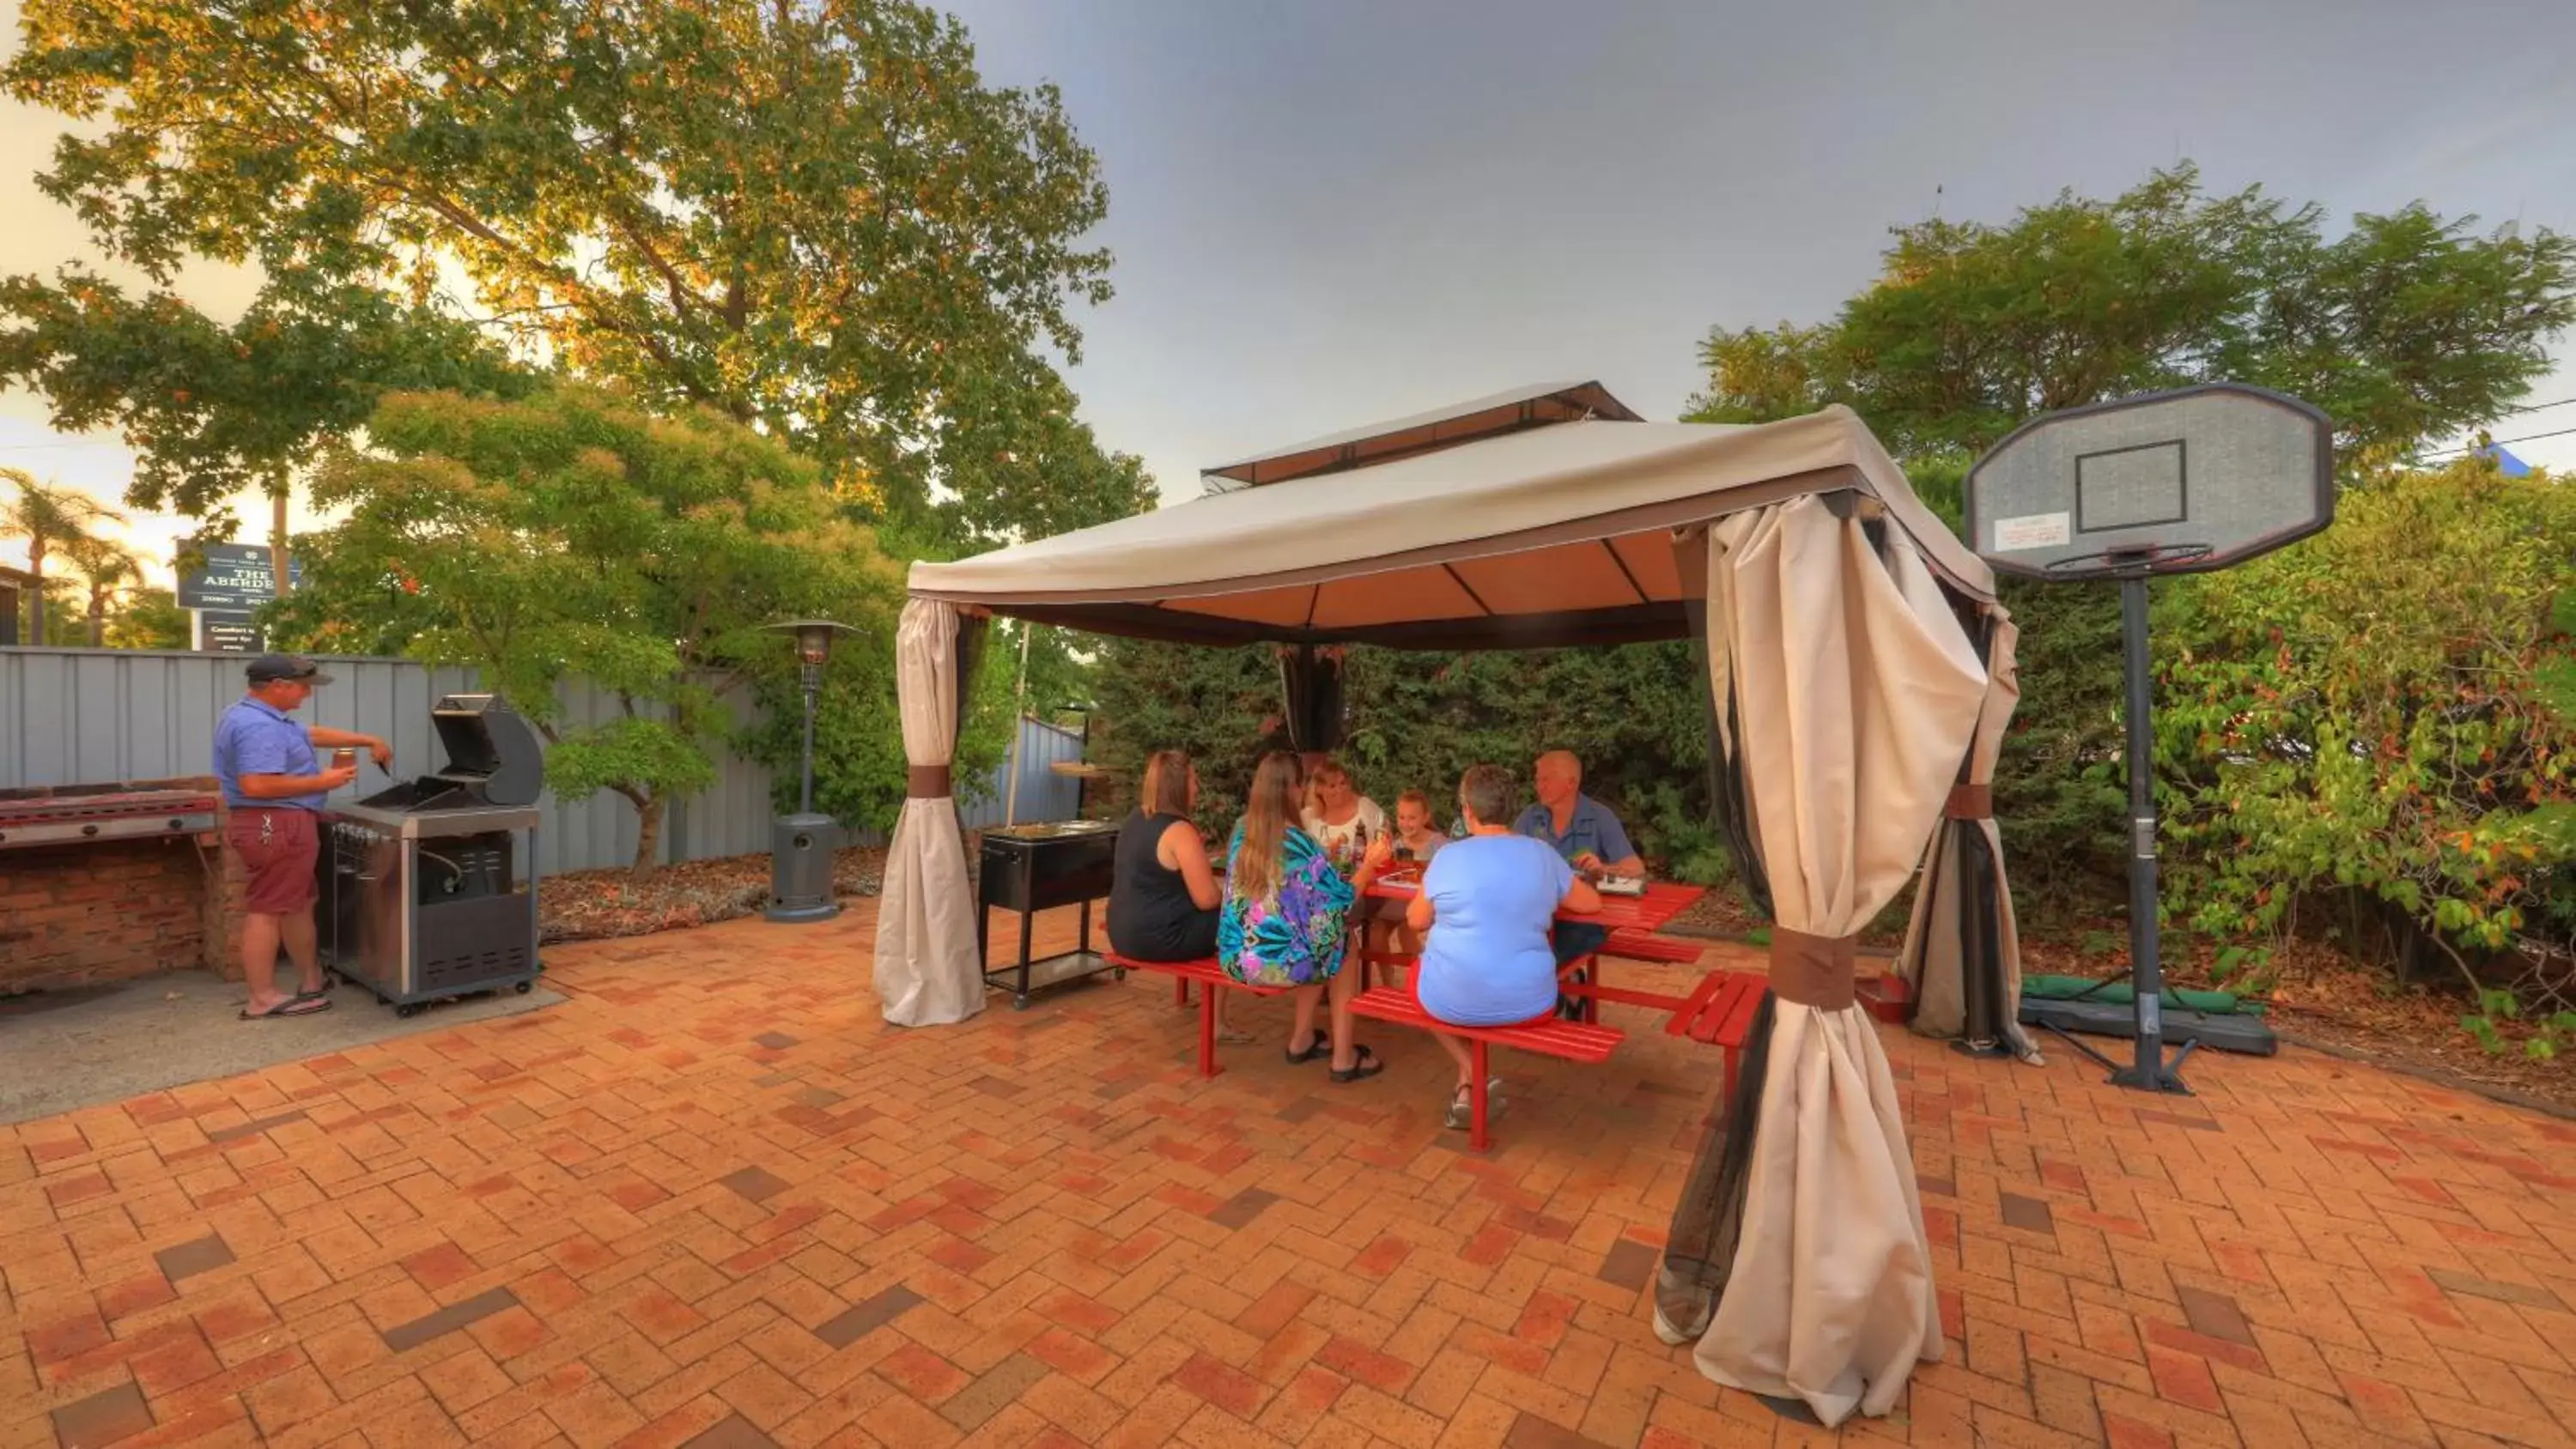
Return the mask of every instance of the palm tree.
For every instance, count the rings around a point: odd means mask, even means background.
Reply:
[[[104,647],[107,621],[107,605],[114,594],[143,580],[138,561],[120,542],[82,533],[63,542],[61,551],[83,578],[88,588],[87,617],[90,648]]]
[[[0,480],[16,484],[19,493],[15,502],[0,502],[0,535],[17,535],[29,539],[31,639],[40,642],[45,638],[44,603],[44,564],[49,553],[87,535],[92,527],[103,521],[124,522],[124,515],[78,492],[58,485],[39,484],[30,473],[0,466]]]

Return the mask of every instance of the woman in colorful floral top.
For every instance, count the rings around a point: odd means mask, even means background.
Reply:
[[[1228,847],[1228,876],[1218,935],[1219,962],[1229,975],[1248,984],[1291,988],[1295,1015],[1286,1056],[1293,1065],[1329,1055],[1333,1081],[1350,1082],[1378,1074],[1384,1065],[1368,1047],[1353,1042],[1349,1003],[1356,978],[1342,971],[1349,913],[1355,900],[1390,857],[1383,834],[1371,840],[1351,879],[1344,879],[1299,822],[1303,772],[1295,755],[1274,751],[1256,769],[1245,812]],[[1316,1030],[1317,1006],[1329,996],[1329,1032]]]

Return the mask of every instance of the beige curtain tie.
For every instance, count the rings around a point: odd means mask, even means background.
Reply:
[[[1828,938],[1773,926],[1771,934],[1768,985],[1777,999],[1821,1010],[1843,1010],[1856,1004],[1857,937]]]
[[[951,766],[946,765],[910,766],[907,773],[907,797],[923,799],[949,798],[953,793]]]
[[[1947,819],[1973,821],[1993,818],[1993,789],[1991,784],[1959,784],[1952,787],[1947,798],[1944,814]]]

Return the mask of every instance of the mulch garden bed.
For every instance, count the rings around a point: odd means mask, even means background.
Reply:
[[[772,863],[767,853],[681,863],[640,876],[624,869],[585,870],[540,880],[540,941],[546,943],[634,936],[701,925],[759,913],[768,902]],[[875,896],[881,887],[884,851],[874,847],[851,847],[836,853],[834,878],[837,896]]]

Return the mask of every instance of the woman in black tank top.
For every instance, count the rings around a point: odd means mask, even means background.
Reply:
[[[1195,961],[1216,955],[1221,888],[1200,836],[1188,813],[1197,800],[1198,780],[1185,753],[1164,750],[1148,760],[1137,809],[1121,827],[1115,850],[1107,928],[1110,944],[1119,955],[1151,961]],[[1242,1041],[1223,1021],[1223,993],[1219,993],[1219,1030],[1222,1041]]]
[[[1220,893],[1203,844],[1187,813],[1197,793],[1197,783],[1186,756],[1174,750],[1155,754],[1148,763],[1137,811],[1123,824],[1116,844],[1107,929],[1113,951],[1139,960],[1186,961],[1215,955]]]

